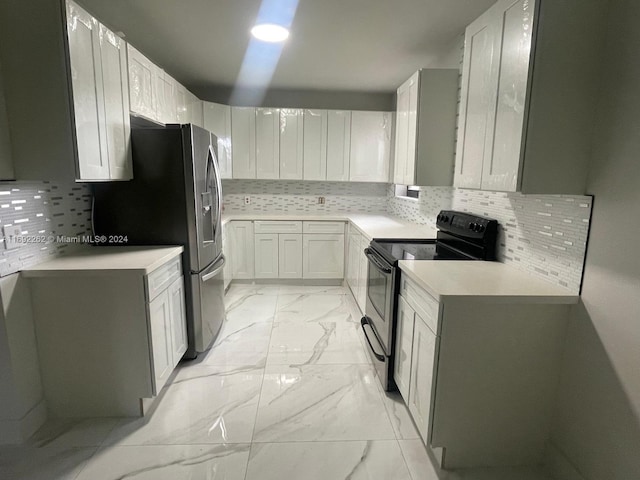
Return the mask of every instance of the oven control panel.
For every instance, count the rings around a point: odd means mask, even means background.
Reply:
[[[489,236],[493,236],[497,231],[498,222],[492,219],[469,214],[462,212],[442,210],[437,217],[437,227],[441,231],[453,234],[464,238],[477,239],[483,239]]]

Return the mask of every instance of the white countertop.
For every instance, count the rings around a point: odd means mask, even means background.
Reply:
[[[123,272],[133,273],[141,275],[149,274],[183,252],[184,248],[180,246],[173,246],[169,247],[163,246],[86,246],[68,255],[61,256],[45,262],[23,269],[22,274],[26,277],[38,277],[57,276],[69,274],[87,274]]]
[[[535,303],[574,304],[578,302],[579,297],[567,289],[548,283],[520,270],[500,262],[468,261],[407,261],[398,262],[402,272],[415,282],[437,300],[445,302],[450,299],[471,298],[475,300],[505,303]]]
[[[339,221],[350,222],[366,237],[370,240],[374,238],[405,238],[409,239],[422,238],[435,238],[437,231],[435,227],[423,225],[417,225],[393,216],[378,214],[347,214],[333,213],[324,215],[302,214],[280,214],[258,213],[248,213],[244,214],[223,214],[223,225],[229,221],[258,221],[263,220],[276,221],[280,220],[285,221],[297,220],[302,221]]]

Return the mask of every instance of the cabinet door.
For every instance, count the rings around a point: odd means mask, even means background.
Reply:
[[[278,272],[279,260],[278,258],[279,244],[278,234],[255,234],[255,278],[278,278]]]
[[[153,387],[153,394],[157,395],[165,384],[173,369],[173,355],[171,335],[171,313],[168,290],[165,290],[152,301],[149,305],[149,317],[151,340],[151,346],[154,384]]]
[[[132,178],[132,165],[130,139],[131,132],[130,125],[130,114],[126,43],[119,37],[102,25],[100,25],[101,51],[106,127],[105,131],[109,172],[109,178],[113,180],[127,180]]]
[[[436,341],[435,335],[420,316],[416,314],[415,318],[412,350],[411,369],[408,406],[423,441],[428,445],[428,433],[431,407],[431,399]]]
[[[261,179],[279,179],[279,109],[265,108],[257,108],[255,114],[256,178]]]
[[[352,111],[350,158],[350,173],[349,177],[351,181],[374,182],[389,182],[390,141],[392,126],[392,114],[388,112],[366,112]]]
[[[234,241],[233,252],[233,279],[254,279],[254,239],[253,222],[247,221],[236,221],[231,223],[233,230],[233,237]]]
[[[359,249],[361,241],[359,234],[353,233],[349,235],[348,258],[348,268],[347,281],[355,298],[357,297],[357,293],[359,270]]]
[[[303,269],[302,265],[303,259],[303,242],[301,234],[279,234],[279,250],[278,254],[279,264],[279,278],[302,278],[303,274]]]
[[[304,166],[303,171],[305,180],[327,180],[327,110],[314,110],[308,109],[304,111],[304,129],[303,158]]]
[[[326,179],[329,181],[349,181],[350,152],[351,134],[351,111],[345,111],[329,110],[327,113],[327,154]]]
[[[177,123],[177,112],[175,86],[175,80],[160,68],[156,68],[156,80],[158,100],[157,111],[159,121],[165,123]]]
[[[332,234],[305,234],[303,237],[303,278],[314,279],[339,279],[344,277],[344,235]]]
[[[176,96],[176,108],[177,122],[181,124],[189,123],[188,108],[188,92],[186,88],[180,84],[176,82],[176,88],[175,92]]]
[[[410,384],[412,353],[412,348],[415,312],[407,303],[402,296],[398,296],[397,318],[396,329],[396,349],[394,367],[394,379],[402,396],[406,403],[408,403],[410,391]]]
[[[523,125],[526,102],[532,37],[534,2],[527,0],[505,0],[496,21],[499,26],[499,36],[501,40],[498,71],[497,98],[494,129],[492,143],[493,148],[484,159],[481,186],[483,190],[517,191],[523,134]]]
[[[285,179],[302,180],[303,176],[303,117],[301,109],[292,109],[286,108],[280,110],[280,152],[279,179]]]
[[[231,107],[231,131],[232,153],[232,173],[233,178],[248,179],[256,179],[256,115],[254,107]]]
[[[173,283],[167,289],[169,299],[171,318],[172,350],[172,365],[174,368],[182,358],[187,348],[186,320],[185,299],[185,292],[182,276]]]
[[[106,138],[106,123],[102,77],[103,73],[99,33],[99,24],[96,19],[72,2],[67,2],[68,39],[72,85],[75,128],[76,133],[79,174],[81,179],[109,179],[109,169]]]
[[[366,295],[368,275],[368,260],[363,250],[369,246],[369,241],[363,236],[361,236],[360,243],[357,255],[359,260],[358,262],[359,270],[358,268],[357,291],[357,302],[362,312],[365,313],[366,301]]]
[[[493,146],[493,137],[496,96],[497,70],[499,58],[500,40],[499,30],[496,24],[492,8],[466,28],[461,91],[461,97],[454,183],[455,188],[481,188],[483,162],[490,157]]]
[[[130,108],[132,113],[152,119],[157,119],[156,108],[156,101],[154,87],[154,73],[155,65],[137,50],[128,43],[128,60],[129,82]]]
[[[232,178],[231,149],[231,107],[211,102],[203,102],[204,124],[204,128],[215,134],[217,138],[218,156],[221,178]]]
[[[401,86],[397,91],[396,118],[394,168],[394,183],[399,184],[405,184],[408,159],[408,149],[409,107],[410,96],[409,87],[410,79]]]
[[[192,124],[204,128],[203,106],[203,102],[190,92],[188,92],[187,99],[187,106],[189,121]]]
[[[233,243],[233,231],[231,228],[231,224],[227,224],[223,225],[223,247],[222,251],[225,256],[226,262],[223,270],[224,278],[224,287],[226,291],[233,278],[233,256],[231,250],[231,246]]]

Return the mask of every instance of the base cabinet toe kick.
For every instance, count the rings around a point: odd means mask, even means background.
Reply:
[[[484,466],[509,466],[538,464],[542,462],[545,446],[549,439],[553,400],[558,382],[562,351],[570,305],[495,301],[487,298],[447,298],[445,302],[438,302],[403,273],[397,310],[395,348],[394,379],[425,445],[436,450],[442,467],[448,469]]]
[[[175,256],[150,272],[127,270],[91,271],[38,274],[27,273],[32,294],[35,326],[44,392],[50,414],[57,417],[141,416],[172,375],[187,348],[184,281],[181,263],[181,248]]]

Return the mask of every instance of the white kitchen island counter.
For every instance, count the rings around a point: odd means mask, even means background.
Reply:
[[[118,275],[125,273],[132,273],[140,275],[149,274],[183,252],[184,248],[180,246],[86,246],[72,253],[23,269],[22,275],[33,278],[38,277],[69,275],[89,275],[114,273]]]
[[[437,300],[445,303],[451,299],[460,300],[466,298],[480,301],[484,298],[494,303],[516,303],[577,304],[579,296],[564,288],[551,284],[503,263],[480,261],[431,261],[407,260],[398,262],[402,272],[410,278]]]
[[[370,240],[374,238],[405,238],[410,239],[435,238],[437,230],[434,226],[424,225],[418,225],[393,216],[380,214],[364,214],[334,213],[317,215],[309,214],[282,214],[260,213],[248,213],[244,214],[223,214],[223,225],[230,221],[289,221],[293,220],[302,221],[336,221],[349,222],[353,225],[366,237]]]

